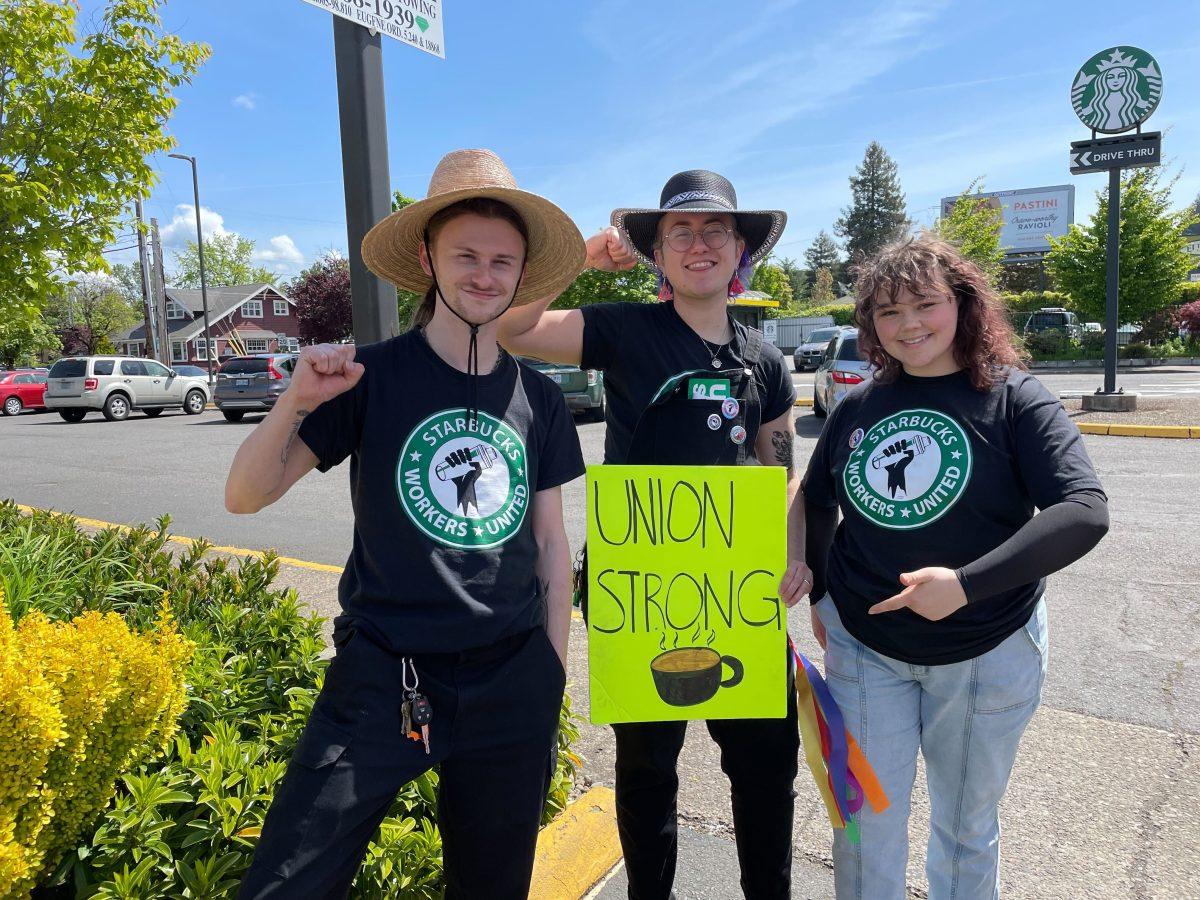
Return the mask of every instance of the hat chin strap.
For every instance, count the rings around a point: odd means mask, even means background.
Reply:
[[[468,391],[467,406],[467,416],[469,421],[478,422],[478,383],[479,375],[478,352],[478,332],[480,328],[491,323],[507,312],[515,301],[515,296],[520,287],[527,261],[527,255],[523,259],[521,269],[513,293],[508,302],[496,315],[480,323],[472,323],[450,305],[440,290],[440,285],[432,260],[432,252],[428,251],[427,256],[435,293],[447,309],[469,327],[470,334],[467,358]],[[426,249],[430,247],[427,232],[425,238]]]

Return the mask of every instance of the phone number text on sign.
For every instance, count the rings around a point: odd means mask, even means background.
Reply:
[[[304,0],[310,4],[403,42],[423,51],[444,59],[441,0]]]

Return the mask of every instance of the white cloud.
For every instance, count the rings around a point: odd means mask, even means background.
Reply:
[[[269,242],[271,248],[254,251],[254,259],[264,262],[287,263],[298,265],[304,262],[303,255],[289,236],[285,234],[272,237]]]
[[[257,103],[258,95],[250,91],[249,93],[241,94],[235,97],[232,102],[237,107],[247,110],[255,110]]]
[[[190,241],[194,242],[196,238],[196,226],[195,207],[191,204],[179,204],[171,222],[160,228],[160,235],[165,246],[182,246]],[[206,239],[216,236],[223,236],[230,233],[224,226],[224,218],[214,210],[200,206],[201,231]]]

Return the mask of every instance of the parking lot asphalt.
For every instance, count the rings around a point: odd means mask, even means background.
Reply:
[[[1194,544],[1200,532],[1200,450],[1193,442],[1090,436],[1084,439],[1110,497],[1113,529],[1096,551],[1050,581],[1049,600],[1052,656],[1044,703],[1029,731],[1004,812],[1005,895],[1024,897],[1200,897],[1200,565]],[[289,556],[339,566],[348,552],[352,526],[345,469],[307,476],[277,505],[253,517],[234,517],[222,509],[223,478],[233,453],[255,421],[229,424],[213,411],[192,418],[175,413],[111,424],[96,416],[72,426],[47,413],[0,420],[0,497],[114,522],[144,522],[169,511],[175,532],[248,549],[272,547]],[[691,729],[680,765],[680,812],[686,829],[678,884],[681,897],[737,896],[728,798],[714,748],[701,727]],[[831,897],[827,824],[811,782],[803,774],[798,782],[796,849],[797,896]],[[585,759],[584,784],[612,785],[612,744],[609,730],[585,725],[580,748]],[[329,616],[335,609],[336,574],[290,568],[283,575],[317,611]],[[578,710],[587,714],[585,635],[576,622],[569,668],[571,693]],[[922,889],[925,796],[919,789],[915,799],[911,883],[916,897]],[[576,548],[583,538],[583,486],[580,480],[564,490],[569,537]],[[806,410],[797,410],[797,461],[804,466],[822,424]],[[604,425],[578,425],[586,461],[600,461]],[[802,609],[791,616],[791,631],[810,658],[820,659]],[[1145,372],[1168,389],[1189,390],[1200,374]],[[1045,376],[1055,392],[1096,375]],[[619,896],[620,872],[597,896]]]

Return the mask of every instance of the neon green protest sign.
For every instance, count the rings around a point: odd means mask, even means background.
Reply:
[[[786,566],[786,479],[782,467],[603,466],[587,468],[588,623],[591,721],[595,724],[645,721],[784,717],[789,687],[786,674],[786,609],[777,592]]]

